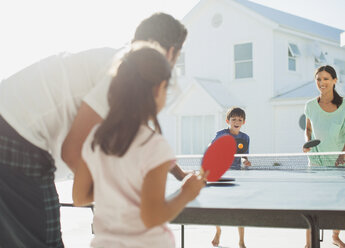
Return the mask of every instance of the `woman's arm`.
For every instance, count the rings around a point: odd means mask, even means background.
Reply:
[[[342,165],[340,164],[345,164],[345,154],[340,154],[337,159],[335,163],[335,166]],[[344,152],[345,150],[345,144],[342,151]]]
[[[94,201],[93,190],[93,180],[90,172],[84,160],[81,160],[75,174],[74,179],[72,195],[74,205],[77,206],[82,206],[89,205]]]
[[[311,140],[312,130],[312,128],[311,123],[309,118],[306,118],[306,124],[305,135],[306,141],[307,141]],[[303,148],[303,152],[309,152],[310,150],[310,148]]]
[[[150,228],[157,225],[160,225],[175,218],[182,210],[188,202],[194,199],[205,185],[205,177],[195,176],[197,175],[191,175],[184,184],[179,194],[175,197],[169,200],[166,200],[165,195],[167,175],[171,165],[171,161],[163,164],[148,172],[144,180],[141,195],[141,218],[146,227]],[[206,172],[204,176],[207,176]]]

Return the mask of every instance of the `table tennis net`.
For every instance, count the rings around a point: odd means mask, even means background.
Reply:
[[[339,155],[344,155],[345,157],[345,152],[323,152],[321,153],[292,153],[270,154],[237,154],[234,156],[242,161],[246,158],[251,162],[251,166],[247,167],[243,165],[243,162],[241,164],[242,169],[257,170],[303,170],[311,167],[316,168],[334,168]],[[202,160],[202,155],[178,155],[177,158],[177,163],[182,169],[187,170],[199,170],[201,166]],[[345,167],[345,164],[341,164],[337,167]]]

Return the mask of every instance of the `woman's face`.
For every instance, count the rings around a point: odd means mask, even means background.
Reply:
[[[326,94],[332,92],[333,92],[333,88],[337,80],[332,78],[331,74],[326,71],[320,71],[316,76],[316,82],[318,89],[319,90],[321,94]]]

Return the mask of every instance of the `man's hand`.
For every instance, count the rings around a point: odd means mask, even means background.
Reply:
[[[177,164],[175,164],[175,165],[170,171],[170,173],[174,175],[174,176],[177,180],[182,181],[185,177],[185,176],[189,174],[188,172],[183,171],[181,167]]]

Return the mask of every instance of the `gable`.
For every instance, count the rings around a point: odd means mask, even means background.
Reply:
[[[340,44],[342,30],[304,18],[271,8],[246,0],[205,0],[198,3],[183,19],[184,22],[189,24],[198,23],[202,16],[210,11],[210,9],[218,8],[226,12],[228,6],[237,11],[235,12],[241,12],[251,16],[262,23],[271,24],[271,26],[278,25],[283,29],[287,29],[309,35]],[[242,9],[238,6],[244,7]]]
[[[179,115],[201,115],[214,114],[218,112],[223,111],[223,109],[208,93],[195,83],[192,84],[183,94],[179,99],[177,104],[172,108],[172,113]]]
[[[315,36],[338,43],[340,42],[340,36],[343,31],[339,29],[332,27],[313,21],[281,11],[271,8],[246,0],[228,0],[230,1],[234,1],[261,15],[278,24],[283,27],[298,31]]]

